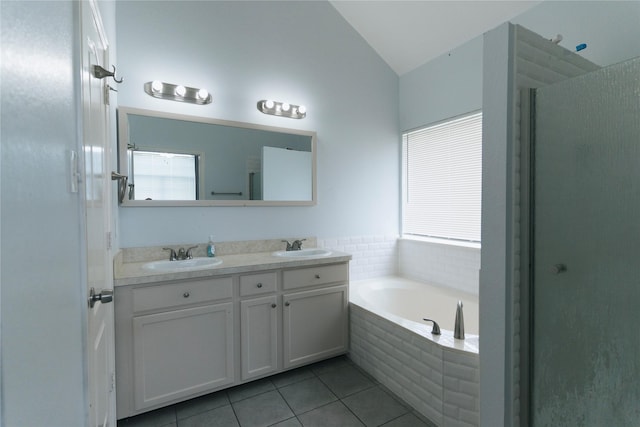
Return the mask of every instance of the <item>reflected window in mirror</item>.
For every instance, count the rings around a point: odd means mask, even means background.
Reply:
[[[134,178],[130,191],[130,199],[135,200],[198,200],[198,164],[199,156],[192,154],[131,150],[131,165],[130,169]]]

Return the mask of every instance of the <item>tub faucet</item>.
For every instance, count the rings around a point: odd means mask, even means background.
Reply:
[[[459,339],[465,339],[464,328],[463,309],[463,305],[462,301],[458,301],[457,305],[455,321],[454,332],[454,338]]]
[[[440,328],[438,324],[435,320],[425,318],[424,321],[428,321],[433,323],[432,334],[435,335],[441,335]]]

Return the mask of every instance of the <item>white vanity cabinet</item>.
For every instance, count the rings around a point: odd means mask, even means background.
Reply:
[[[197,393],[233,383],[233,307],[231,302],[222,303],[133,317],[133,326],[134,402],[137,410],[155,406]]]
[[[283,275],[283,342],[284,346],[283,357],[283,366],[286,370],[346,352],[348,347],[348,264],[338,264],[291,270],[284,270]],[[293,289],[300,289],[295,292],[287,292]]]
[[[118,419],[140,414],[144,412],[344,353],[348,351],[348,262],[342,261],[331,263],[324,262],[317,265],[295,264],[288,268],[279,262],[270,269],[261,270],[251,266],[246,269],[235,267],[226,275],[151,283],[136,283],[116,286],[114,299],[116,316],[116,390]]]
[[[116,324],[116,341],[117,403],[118,418],[129,416],[184,399],[200,393],[234,383],[234,330],[233,281],[231,276],[222,278],[189,280],[136,287],[118,287],[115,292]]]
[[[241,380],[248,380],[274,373],[279,369],[278,360],[279,337],[280,311],[277,294],[277,279],[278,275],[276,271],[258,274],[241,275],[239,281],[240,292],[241,356]],[[263,296],[256,298],[257,294]]]

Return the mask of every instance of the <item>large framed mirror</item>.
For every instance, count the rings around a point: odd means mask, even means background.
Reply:
[[[121,206],[280,206],[313,205],[317,203],[316,176],[316,132],[275,127],[124,107],[118,110],[118,138],[119,174],[127,176],[128,180],[120,193]]]

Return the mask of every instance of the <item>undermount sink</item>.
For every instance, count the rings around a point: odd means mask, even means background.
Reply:
[[[277,251],[271,254],[278,257],[291,258],[307,258],[322,257],[330,255],[332,253],[330,250],[317,248],[310,248],[306,249],[287,251]]]
[[[196,257],[191,259],[170,261],[171,260],[164,260],[149,262],[143,265],[143,269],[154,271],[175,271],[190,270],[205,269],[219,265],[223,262],[222,259],[214,257]]]

